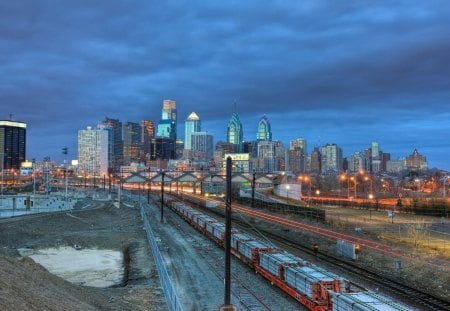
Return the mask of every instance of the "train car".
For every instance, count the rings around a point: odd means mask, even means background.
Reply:
[[[293,267],[287,266],[285,269],[285,280],[288,285],[304,294],[312,301],[324,302],[330,299],[328,291],[335,292],[340,292],[340,280],[341,278],[318,267],[312,266],[297,266]]]
[[[257,239],[253,236],[249,234],[245,233],[236,233],[231,235],[231,247],[232,251],[238,252],[239,244],[240,243],[244,241],[248,241],[255,240]]]
[[[345,293],[345,280],[334,274],[324,269],[309,263],[291,254],[287,253],[259,240],[253,236],[236,230],[232,230],[231,239],[231,251],[234,255],[283,291],[312,311],[390,311],[405,311],[409,309],[384,297],[369,291],[363,291],[356,293]],[[221,246],[224,247],[225,224],[214,218],[200,212],[183,203],[168,199],[167,205],[184,218],[199,231],[208,236]],[[198,200],[195,203],[200,205],[204,203]]]
[[[215,221],[217,222],[210,222],[206,223],[206,231],[209,235],[212,238],[219,244],[223,244],[223,235],[225,231],[225,224],[221,222]]]
[[[283,282],[285,280],[284,271],[286,266],[297,266],[301,265],[302,266],[308,264],[299,258],[292,255],[286,252],[280,252],[278,253],[261,253],[259,260],[259,266]]]
[[[261,252],[272,252],[275,248],[271,246],[266,243],[256,240],[248,240],[246,241],[244,240],[239,242],[237,252],[239,254],[239,258],[253,268],[259,261],[259,257]]]
[[[326,297],[322,297],[319,301],[319,299],[314,300],[303,292],[286,282],[286,269],[289,267],[304,267],[309,263],[293,255],[286,252],[280,252],[278,253],[260,253],[259,264],[254,267],[256,271],[270,281],[272,285],[275,285],[305,306],[310,310],[317,311],[325,311],[330,309],[331,301]]]
[[[202,215],[204,216],[199,216],[197,219],[197,226],[202,230],[199,230],[205,233],[206,233],[206,226],[208,223],[217,222],[217,220],[216,219],[211,217],[207,215]]]
[[[361,291],[363,292],[351,293],[331,293],[332,297],[332,310],[335,311],[406,311],[411,309],[395,302],[388,298],[375,293],[370,291]]]

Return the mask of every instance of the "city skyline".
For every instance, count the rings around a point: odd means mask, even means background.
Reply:
[[[272,3],[262,7],[257,2],[213,4],[192,4],[187,11],[177,4],[114,2],[87,5],[61,2],[48,6],[31,1],[27,3],[3,3],[0,49],[3,60],[0,64],[0,98],[3,120],[13,119],[27,123],[27,158],[41,159],[46,156],[62,161],[61,148],[69,146],[69,158],[76,158],[76,139],[78,130],[95,125],[106,116],[125,123],[150,119],[157,123],[160,118],[160,105],[164,98],[176,100],[179,120],[183,120],[194,110],[202,120],[202,128],[213,135],[215,141],[226,141],[226,127],[235,105],[243,126],[244,141],[255,140],[259,119],[265,114],[270,120],[274,140],[281,140],[286,145],[292,140],[301,137],[307,139],[310,153],[314,147],[336,142],[344,150],[344,157],[363,150],[375,141],[394,158],[408,156],[415,149],[427,157],[429,166],[450,170],[450,121],[450,89],[449,20],[450,6],[444,1],[400,1],[394,4],[385,1],[363,4],[308,1],[297,4]],[[177,122],[178,137],[183,138],[184,122]]]

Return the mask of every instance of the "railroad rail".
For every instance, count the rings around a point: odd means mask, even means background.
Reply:
[[[239,310],[254,311],[271,311],[272,309],[259,299],[255,293],[248,287],[244,283],[239,280],[239,276],[232,273],[231,284],[231,290],[232,292],[239,302],[240,306]],[[219,266],[217,262],[212,259],[211,256],[204,256],[205,248],[195,243],[190,244],[197,250],[197,254],[201,257],[203,261],[207,263],[211,267],[212,268],[208,270],[215,272],[213,273],[222,281],[224,277],[223,266]],[[184,230],[182,226],[172,226],[181,232],[185,237],[192,237],[192,241],[194,241],[193,234],[188,232],[187,230]]]
[[[321,261],[333,266],[348,273],[364,279],[370,282],[379,288],[383,288],[386,293],[390,293],[404,300],[414,304],[422,308],[427,307],[423,310],[431,310],[435,311],[450,310],[450,302],[411,286],[403,282],[395,280],[370,269],[358,265],[354,263],[336,256],[324,253],[317,254]],[[286,240],[287,238],[278,233],[259,228],[258,231],[263,234],[271,240],[295,250],[312,256],[316,255],[310,245],[307,246],[295,241]],[[252,228],[249,224],[234,217],[232,222],[238,225],[244,229],[249,230]],[[223,217],[223,213],[219,211],[199,206],[204,210],[219,216]]]

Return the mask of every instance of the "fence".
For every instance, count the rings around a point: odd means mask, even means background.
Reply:
[[[158,272],[160,279],[161,285],[163,289],[170,311],[183,311],[181,304],[177,296],[168,274],[160,251],[158,246],[150,224],[146,215],[144,211],[144,204],[141,207],[141,215],[147,235],[147,237]]]

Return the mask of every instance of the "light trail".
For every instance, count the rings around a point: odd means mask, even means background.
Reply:
[[[306,224],[301,222],[277,216],[254,210],[234,202],[232,205],[234,211],[237,211],[243,214],[267,221],[273,223],[279,224],[285,227],[304,230],[335,240],[343,240],[351,243],[358,244],[362,247],[409,261],[423,264],[424,261],[418,259],[404,254],[402,250],[394,246],[357,237],[320,227]],[[207,199],[200,197],[203,200],[217,203],[223,208],[225,208],[225,204],[219,200]],[[425,263],[428,265],[433,267],[442,268],[442,265],[426,262]],[[199,196],[189,195],[197,199],[199,199]],[[450,264],[446,266],[450,268]]]

